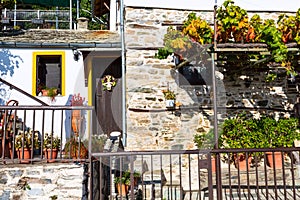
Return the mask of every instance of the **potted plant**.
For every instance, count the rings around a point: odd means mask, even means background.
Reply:
[[[262,140],[264,136],[264,132],[261,128],[261,124],[259,119],[246,118],[246,114],[242,114],[234,118],[230,118],[225,120],[222,126],[222,131],[219,138],[219,143],[220,147],[225,148],[235,148],[239,149],[244,148],[263,148]],[[240,153],[238,154],[233,154],[229,156],[228,161],[234,163],[236,167],[242,170],[245,170],[248,164],[248,169],[252,161],[252,158],[254,155],[260,157],[261,154],[257,153],[249,153],[248,155],[245,153]]]
[[[261,143],[263,143],[265,148],[276,148],[289,147],[293,147],[294,143],[295,140],[299,140],[300,138],[300,134],[298,126],[298,119],[296,118],[281,118],[277,120],[275,118],[271,117],[262,117],[261,120],[264,132],[264,138]],[[282,159],[283,157],[282,152],[266,152],[267,162],[268,165],[273,168],[275,163],[275,168],[279,169],[282,168]],[[274,157],[275,161],[272,161]]]
[[[55,136],[52,134],[45,133],[43,146],[44,148],[44,153],[45,157],[47,160],[47,162],[55,162],[56,157],[57,159],[58,152],[60,148],[61,144],[61,139],[57,136]]]
[[[67,158],[71,158],[76,159],[80,158],[81,159],[86,159],[88,156],[88,149],[85,147],[83,142],[77,137],[71,137],[66,143],[64,147],[64,153]]]
[[[31,154],[31,150],[38,149],[40,148],[40,143],[38,133],[39,132],[35,131],[29,130],[31,131],[26,130],[25,132],[19,130],[15,137],[15,141],[14,146],[16,150],[18,157],[19,158],[21,163],[28,163],[30,162]]]
[[[40,91],[42,91],[42,96],[47,96],[52,100],[50,101],[54,101],[56,96],[58,95],[58,89],[53,87],[52,88],[48,88],[46,87]]]
[[[103,152],[104,146],[108,138],[109,137],[105,134],[101,134],[103,135],[92,135],[91,138],[91,152]],[[84,145],[88,146],[88,144],[89,140],[85,140],[83,141]]]
[[[131,174],[130,170],[129,170],[122,172],[120,177],[120,175],[115,177],[114,180],[114,182],[116,185],[117,190],[120,195],[127,195],[127,194],[129,190],[129,186],[131,185]],[[136,186],[137,186],[138,181],[141,175],[139,172],[135,171],[133,173],[133,179],[134,181],[132,185],[135,187]]]
[[[176,95],[175,92],[168,89],[166,90],[164,90],[162,91],[165,99],[167,109],[168,108],[174,108],[175,106]]]
[[[198,133],[194,135],[194,136],[193,140],[196,145],[198,149],[210,149],[214,148],[214,146],[215,142],[213,129],[209,129],[208,133],[203,127],[197,129]],[[212,172],[215,172],[216,170],[215,156],[212,155],[211,160],[211,168]]]

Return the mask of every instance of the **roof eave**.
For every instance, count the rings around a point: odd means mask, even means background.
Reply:
[[[0,47],[5,48],[56,48],[54,49],[61,48],[67,48],[71,49],[76,48],[121,48],[121,44],[120,42],[102,43],[95,42],[91,43],[56,43],[42,42],[38,43],[12,42],[0,42]]]

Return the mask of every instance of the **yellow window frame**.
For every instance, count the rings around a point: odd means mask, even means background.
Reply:
[[[37,65],[36,67],[37,61],[37,56],[42,56],[60,55],[61,57],[61,95],[64,96],[65,96],[65,52],[63,51],[43,51],[41,52],[33,52],[33,63],[32,84],[32,95],[36,96],[35,93],[36,89],[36,85],[37,79],[36,81]]]

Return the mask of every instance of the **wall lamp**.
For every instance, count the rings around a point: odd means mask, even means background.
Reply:
[[[77,61],[78,61],[81,54],[80,51],[76,50],[78,49],[73,49],[74,60]]]

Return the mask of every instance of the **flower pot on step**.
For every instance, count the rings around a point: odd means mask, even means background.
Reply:
[[[18,158],[20,161],[20,163],[26,163],[24,164],[29,163],[30,163],[31,155],[31,150],[27,148],[24,148],[24,152],[22,152],[22,149],[18,149],[17,152]]]
[[[129,186],[125,184],[116,184],[117,191],[120,196],[126,196],[129,190]]]
[[[252,159],[252,157],[250,156],[248,156],[248,160],[245,155],[241,154],[239,155],[235,155],[234,162],[236,168],[242,171],[246,171],[247,169],[249,170],[251,165]]]
[[[283,165],[282,164],[283,159],[282,154],[281,152],[266,152],[267,164],[269,167],[278,169],[282,169]],[[273,156],[274,153],[274,158]]]
[[[51,149],[45,149],[44,152],[45,158],[46,158],[48,163],[52,163],[56,161],[55,160],[57,157],[58,153],[58,149],[52,149],[52,152]]]

